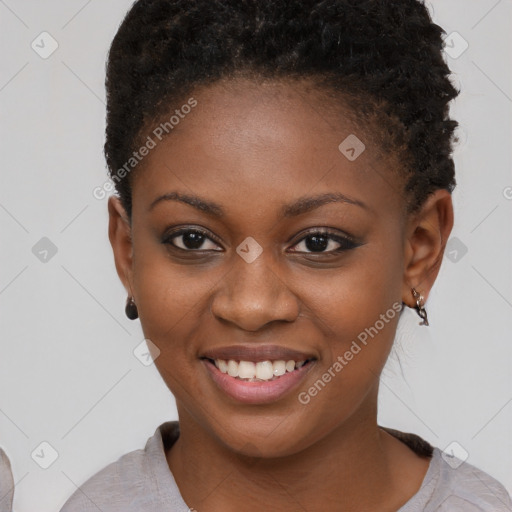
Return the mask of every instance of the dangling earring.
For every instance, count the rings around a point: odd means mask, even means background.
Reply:
[[[128,297],[127,300],[125,308],[125,313],[127,317],[131,320],[134,320],[138,318],[138,310],[136,305],[133,299],[133,297]]]
[[[415,308],[418,314],[422,319],[422,321],[418,324],[421,325],[429,326],[426,309],[424,307],[424,297],[420,294],[417,292],[415,288],[411,288],[411,291],[413,296],[416,301],[416,305]]]

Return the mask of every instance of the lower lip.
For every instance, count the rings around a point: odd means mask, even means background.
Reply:
[[[280,399],[294,389],[305,377],[314,364],[314,360],[310,361],[299,368],[287,373],[272,381],[266,381],[254,382],[244,381],[221,372],[210,360],[201,360],[205,365],[210,375],[219,388],[236,401],[248,404],[264,404],[274,402]]]

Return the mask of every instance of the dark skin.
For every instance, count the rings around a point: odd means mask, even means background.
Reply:
[[[377,399],[380,374],[391,349],[397,327],[398,313],[307,406],[297,401],[297,395],[318,380],[366,327],[370,326],[397,301],[413,307],[412,286],[426,298],[436,278],[453,222],[452,199],[446,189],[434,192],[415,215],[404,215],[403,181],[394,171],[400,160],[371,145],[371,135],[362,132],[311,89],[296,83],[257,84],[240,80],[222,85],[218,83],[193,93],[199,105],[148,155],[133,177],[133,206],[131,223],[117,198],[109,198],[109,233],[118,274],[137,305],[144,334],[161,350],[155,364],[176,399],[181,431],[179,439],[165,456],[186,504],[201,512],[278,510],[328,512],[396,511],[419,490],[430,460],[419,456],[377,426]],[[299,388],[270,404],[238,404],[213,383],[199,357],[204,350],[231,344],[264,345],[268,342],[314,354],[316,359]],[[281,208],[301,198],[336,192],[363,203],[331,202],[296,216],[283,217]],[[172,191],[195,196],[222,206],[225,215],[217,218],[178,200],[161,201],[150,210],[155,198]],[[349,248],[329,237],[325,251],[313,252],[305,242],[308,232],[327,229],[336,236],[351,235],[358,244]],[[204,229],[209,234],[198,252],[183,235],[162,243],[166,233],[180,227]],[[366,142],[366,150],[352,163],[337,148],[351,132]],[[264,250],[250,265],[235,250],[250,235]]]

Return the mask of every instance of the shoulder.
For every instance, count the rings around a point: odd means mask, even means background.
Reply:
[[[91,477],[75,491],[62,508],[60,512],[82,512],[102,510],[108,505],[109,512],[131,510],[128,506],[134,498],[136,491],[143,489],[146,484],[147,467],[144,450],[140,449],[125,454],[116,461],[108,465]]]
[[[134,490],[144,485],[145,475],[144,450],[136,450],[122,456],[116,461],[108,465],[94,475],[76,490],[60,511],[67,512],[97,510],[108,504],[112,511],[123,510],[133,497]]]
[[[3,450],[0,447],[0,510],[11,510],[12,506],[14,490],[14,483],[9,459]]]
[[[436,488],[432,501],[436,508],[431,509],[440,512],[499,512],[512,511],[512,500],[504,486],[490,475],[478,468],[442,451],[435,447],[432,462],[438,466],[438,474]]]
[[[380,427],[404,443],[418,455],[430,458],[430,464],[421,486],[417,493],[401,508],[399,512],[512,512],[512,500],[504,486],[488,474],[476,467],[457,457],[429,444],[426,440],[415,434],[403,432],[385,427]]]
[[[77,489],[64,505],[60,512],[96,512],[100,509],[105,512],[112,512],[151,511],[157,509],[159,504],[173,499],[177,488],[166,461],[162,431],[166,434],[165,444],[170,445],[175,440],[179,432],[177,422],[166,422],[158,427],[153,436],[148,439],[145,448],[136,450],[123,455],[116,461],[108,465],[93,476]]]

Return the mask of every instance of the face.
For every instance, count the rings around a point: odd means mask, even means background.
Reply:
[[[364,133],[314,91],[296,84],[274,83],[264,85],[241,81],[210,86],[193,94],[197,104],[167,137],[157,142],[133,177],[132,246],[113,243],[118,270],[136,302],[144,334],[160,351],[154,363],[176,399],[181,423],[197,426],[234,451],[250,453],[256,445],[259,455],[276,457],[303,451],[333,431],[374,417],[379,376],[391,348],[404,295],[407,264],[413,254],[403,213],[402,184],[392,171],[396,163],[384,158],[372,144],[371,134]],[[352,134],[366,145],[360,155],[340,151],[339,144]],[[111,208],[111,224],[119,222]]]

